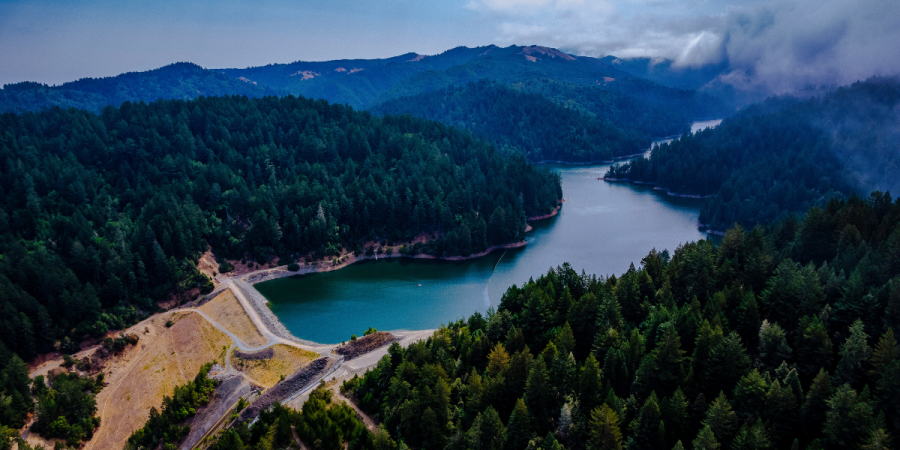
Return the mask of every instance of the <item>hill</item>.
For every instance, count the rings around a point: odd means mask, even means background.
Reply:
[[[97,112],[107,105],[117,106],[125,102],[149,102],[161,99],[176,99],[187,100],[203,96],[244,95],[254,97],[279,94],[280,91],[235,79],[200,67],[190,63],[178,63],[145,72],[133,72],[106,78],[87,78],[54,86],[31,82],[8,84],[0,91],[0,112],[36,111],[53,106],[65,108],[72,107]]]
[[[470,130],[493,141],[499,146],[522,152],[532,161],[557,160],[572,162],[608,161],[614,158],[644,152],[652,137],[677,135],[689,130],[692,119],[723,113],[714,100],[697,95],[693,91],[663,90],[649,84],[651,92],[635,91],[629,94],[597,87],[583,86],[546,79],[529,79],[507,85],[487,80],[443,88],[433,91],[387,101],[369,108],[375,114],[410,114]]]
[[[649,159],[638,159],[622,166],[613,167],[606,177],[648,183],[677,194],[708,196],[699,220],[720,231],[737,222],[749,225],[768,222],[804,211],[813,205],[823,206],[828,200],[876,190],[898,192],[900,180],[896,175],[900,166],[900,155],[894,147],[900,133],[900,116],[896,107],[900,102],[900,81],[896,78],[875,78],[839,89],[824,96],[809,99],[775,98],[747,108],[736,116],[726,119],[719,127],[693,135],[685,135],[669,144],[654,149]]]
[[[540,95],[521,91],[487,80],[458,87],[452,87],[414,96],[401,98],[377,105],[370,110],[376,114],[409,114],[434,120],[453,126],[469,130],[494,142],[500,147],[523,153],[530,161],[558,160],[587,162],[609,160],[615,157],[640,153],[649,146],[649,140],[637,131],[618,127],[605,117],[597,118],[577,110],[564,107]],[[607,117],[620,113],[616,110],[607,110]]]
[[[440,327],[431,338],[403,349],[396,345],[366,376],[345,382],[341,390],[358,400],[363,411],[382,420],[384,433],[412,448],[672,449],[871,448],[900,432],[900,348],[895,337],[900,327],[900,203],[877,193],[866,199],[854,198],[810,210],[801,224],[791,220],[747,231],[738,226],[728,231],[719,246],[708,240],[684,244],[672,253],[650,250],[638,269],[632,265],[621,277],[594,277],[564,265],[506,291],[497,309]]]
[[[367,241],[408,240],[424,232],[437,233],[437,239],[413,250],[439,255],[469,255],[492,245],[521,240],[526,217],[549,213],[562,195],[558,175],[528,164],[521,156],[503,154],[472,134],[430,121],[408,117],[381,118],[340,105],[291,96],[254,99],[234,96],[162,101],[107,108],[99,115],[80,110],[55,108],[35,113],[0,114],[0,269],[0,343],[26,360],[59,344],[62,351],[69,351],[84,338],[123,328],[173,295],[193,295],[209,281],[196,270],[197,257],[211,245],[218,257],[249,260],[258,264],[306,256],[319,259],[348,250],[362,252]]]
[[[618,69],[638,77],[646,79],[665,86],[683,89],[698,90],[706,86],[729,69],[728,61],[716,64],[708,64],[697,67],[679,67],[673,60],[662,58],[618,58],[614,56],[607,56],[600,59]]]
[[[298,62],[243,69],[223,69],[222,72],[236,78],[240,77],[296,94],[342,103],[361,108],[366,108],[388,100],[415,95],[486,79],[506,84],[524,82],[537,79],[547,79],[580,86],[591,86],[619,92],[663,95],[670,94],[674,89],[653,83],[619,69],[603,59],[570,55],[555,49],[537,46],[511,46],[504,48],[491,45],[477,48],[458,47],[437,55],[428,56],[411,53],[387,59],[316,62]],[[716,103],[711,97],[703,99]]]

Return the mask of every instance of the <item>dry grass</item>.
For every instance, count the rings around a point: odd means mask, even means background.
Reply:
[[[91,441],[86,444],[85,450],[122,448],[129,435],[143,425],[149,416],[150,407],[160,408],[163,396],[172,394],[173,388],[193,379],[203,364],[215,360],[223,364],[226,350],[233,341],[196,313],[172,313],[158,315],[140,324],[132,330],[141,337],[138,344],[109,359],[106,364],[106,381],[110,384],[97,395],[98,413],[103,421]],[[165,327],[165,322],[171,318],[174,323],[170,328]]]
[[[274,349],[274,356],[269,359],[245,359],[232,355],[231,362],[234,368],[244,373],[255,382],[267,388],[273,386],[279,382],[282,376],[290,375],[317,357],[318,355],[314,352],[293,347],[282,344],[278,344],[270,348]]]
[[[239,303],[231,290],[225,290],[214,298],[199,308],[201,310],[210,316],[215,321],[226,328],[237,336],[246,344],[252,347],[258,347],[268,342],[266,338],[262,336]]]

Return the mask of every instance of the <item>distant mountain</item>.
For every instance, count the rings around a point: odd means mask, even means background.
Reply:
[[[281,91],[230,77],[220,73],[204,69],[192,63],[176,63],[152,71],[127,73],[113,77],[101,78],[87,78],[55,86],[31,82],[8,84],[0,91],[0,112],[16,112],[38,110],[51,106],[72,107],[97,112],[107,105],[117,106],[127,101],[134,102],[142,101],[149,102],[161,99],[180,99],[185,100],[206,96],[242,95],[250,97],[259,97],[267,95],[279,95]]]
[[[638,77],[646,79],[665,86],[683,89],[697,90],[706,86],[729,68],[727,61],[716,64],[709,64],[698,67],[678,67],[673,60],[662,58],[618,58],[614,56],[608,56],[600,59],[600,60],[618,69]]]
[[[458,47],[431,57],[410,53],[390,58],[303,62],[238,69],[204,69],[191,63],[180,63],[145,72],[136,72],[103,79],[84,79],[57,86],[28,83],[10,84],[0,91],[0,112],[39,110],[50,106],[73,107],[97,112],[107,105],[162,99],[191,99],[201,96],[244,95],[250,97],[292,94],[351,106],[357,109],[380,108],[381,113],[406,113],[462,126],[490,138],[496,145],[517,148],[533,160],[556,159],[575,161],[603,160],[640,151],[651,137],[679,134],[695,119],[724,117],[730,110],[717,98],[681,87],[670,87],[623,70],[617,66],[648,76],[653,72],[639,62],[574,56],[552,48],[536,46],[512,46],[501,48],[494,45],[474,48]],[[485,117],[477,128],[472,126],[472,119],[484,112],[486,108],[521,119],[515,122],[497,117]],[[453,110],[439,111],[436,105],[445,104],[441,96],[453,96]],[[394,100],[435,103],[416,110]],[[536,120],[540,116],[566,120],[549,129],[551,122]],[[524,104],[516,105],[499,95],[511,95]],[[474,91],[464,86],[489,81]],[[478,95],[493,99],[498,104],[488,105]],[[564,131],[577,129],[578,135],[566,136]]]
[[[728,114],[729,108],[714,97],[688,89],[667,87],[619,69],[617,61],[570,55],[555,49],[537,46],[512,46],[504,48],[489,46],[475,48],[459,47],[431,57],[411,53],[388,59],[299,62],[244,69],[224,69],[223,73],[242,80],[255,82],[296,94],[371,110],[380,114],[410,114],[465,128],[487,137],[497,144],[519,150],[533,160],[595,161],[639,152],[652,137],[679,134],[687,130],[691,121],[700,118],[718,118]]]
[[[603,86],[609,89],[617,89],[619,84],[628,86],[636,77],[600,59],[569,55],[558,50],[539,46],[513,46],[502,48],[491,45],[477,48],[458,47],[437,55],[427,56],[411,53],[392,58],[372,60],[347,60],[323,62],[299,62],[244,69],[226,69],[221,72],[233,77],[249,80],[297,94],[363,108],[392,99],[419,94],[483,79],[511,83],[538,78],[543,78],[585,86]]]
[[[714,229],[724,230],[736,222],[750,225],[778,220],[789,214],[802,212],[815,205],[824,206],[830,199],[868,193],[874,190],[900,192],[900,153],[895,149],[900,136],[900,79],[896,78],[875,78],[838,89],[824,96],[806,99],[790,98],[774,98],[747,108],[736,116],[726,119],[717,128],[684,137],[654,149],[649,159],[637,159],[622,166],[613,166],[607,177],[655,184],[659,187],[679,194],[709,196],[699,218]]]

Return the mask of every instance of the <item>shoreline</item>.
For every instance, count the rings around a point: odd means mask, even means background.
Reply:
[[[711,195],[681,194],[667,190],[667,189],[657,186],[652,182],[639,181],[626,178],[599,177],[600,180],[611,183],[627,183],[639,185],[653,186],[652,190],[661,191],[669,196],[680,198],[701,199],[705,199],[711,197]]]
[[[359,255],[349,252],[341,256],[342,261],[336,265],[326,260],[308,263],[301,265],[299,270],[294,272],[287,270],[287,265],[263,269],[235,276],[224,276],[225,274],[219,274],[213,279],[220,285],[205,297],[210,298],[224,289],[224,283],[228,280],[239,280],[251,286],[258,283],[291,276],[334,271],[343,268],[360,261],[394,258],[427,259],[449,261],[462,261],[484,257],[497,250],[504,250],[523,247],[528,244],[525,240],[492,246],[483,251],[465,256],[452,256],[440,257],[422,253],[414,255],[403,255],[396,251],[389,255]],[[560,199],[560,204],[549,213],[544,215],[528,217],[525,222],[543,220],[559,215],[564,200]],[[526,224],[526,232],[531,231],[530,226]]]
[[[610,160],[598,160],[582,162],[578,162],[555,160],[545,160],[530,162],[530,164],[536,164],[534,165],[545,164],[576,165],[589,165],[608,164],[612,164],[625,159],[628,159],[648,154],[647,153],[653,149],[638,153],[614,157]]]
[[[358,256],[351,252],[341,256],[341,262],[337,264],[321,261],[301,265],[299,270],[295,272],[287,270],[287,265],[263,269],[230,277],[220,273],[213,279],[219,285],[209,294],[202,297],[201,303],[210,300],[226,289],[240,290],[247,302],[260,318],[271,333],[282,338],[302,345],[313,346],[328,345],[299,338],[291,333],[273,311],[268,307],[269,301],[253,286],[256,284],[282,278],[334,271],[361,261],[394,258],[427,259],[458,262],[483,257],[495,251],[526,247],[528,241],[522,240],[515,242],[492,246],[483,251],[465,256],[438,257],[426,254],[406,255],[395,252],[389,255],[362,255]],[[556,207],[548,214],[526,218],[527,222],[547,219],[558,215],[565,200],[561,199]],[[526,224],[526,232],[530,230],[530,226]]]

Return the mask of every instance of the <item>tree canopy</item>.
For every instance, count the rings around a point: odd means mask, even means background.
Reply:
[[[122,104],[95,114],[81,110],[53,108],[34,113],[0,115],[0,270],[0,342],[24,359],[57,347],[68,353],[86,335],[100,336],[110,329],[119,329],[156,308],[155,302],[210,283],[196,268],[197,257],[211,245],[218,258],[292,261],[303,256],[319,258],[346,250],[363,252],[365,242],[407,240],[423,233],[436,233],[438,238],[411,251],[442,255],[466,255],[522,238],[526,217],[545,214],[554,208],[562,194],[558,175],[528,164],[523,157],[500,153],[489,143],[469,133],[430,121],[408,117],[379,117],[344,106],[292,96],[255,98],[237,96]]]

